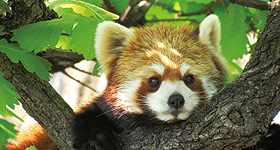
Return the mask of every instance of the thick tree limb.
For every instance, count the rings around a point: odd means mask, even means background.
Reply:
[[[279,92],[280,83],[279,79],[280,75],[280,14],[280,7],[272,11],[268,19],[268,22],[260,36],[255,50],[249,62],[241,75],[230,84],[214,96],[205,110],[197,112],[189,119],[180,123],[163,125],[155,125],[147,127],[141,127],[127,133],[121,135],[125,149],[213,149],[239,149],[247,147],[254,146],[261,136],[266,133],[273,118],[280,109],[280,90]]]

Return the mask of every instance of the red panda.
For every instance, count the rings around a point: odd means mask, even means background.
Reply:
[[[96,55],[106,76],[107,86],[101,95],[97,97],[89,104],[80,108],[73,122],[74,147],[77,149],[122,149],[116,134],[126,129],[157,123],[171,123],[187,119],[195,109],[203,109],[206,105],[208,99],[220,88],[225,84],[225,80],[224,76],[231,74],[227,68],[225,59],[220,53],[220,24],[217,15],[209,15],[201,24],[197,30],[193,30],[190,26],[186,25],[175,27],[170,24],[164,24],[135,28],[134,32],[127,28],[114,22],[104,21],[98,25],[96,35]],[[42,142],[39,138],[47,135],[45,133],[39,137],[34,139],[40,141],[33,141],[28,143],[35,146],[40,149],[57,149],[54,143],[52,148],[39,148],[50,145],[50,143]],[[25,146],[24,141],[8,143],[7,150],[16,149],[12,146]]]

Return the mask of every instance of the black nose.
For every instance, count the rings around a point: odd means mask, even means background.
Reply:
[[[170,96],[168,100],[168,104],[170,107],[174,107],[174,108],[178,109],[182,106],[184,105],[185,101],[184,102],[184,97],[180,94],[174,94]]]

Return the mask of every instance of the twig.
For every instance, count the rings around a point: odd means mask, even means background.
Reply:
[[[65,33],[61,33],[61,35],[68,36],[71,34]]]
[[[90,89],[95,92],[97,92],[97,91],[88,85],[78,80],[71,76],[65,71],[63,71],[63,74],[77,82],[86,87]]]
[[[73,66],[70,67],[72,68],[83,73],[90,75],[92,75],[92,73],[90,72],[88,72],[84,70],[82,70],[78,68],[73,65]]]
[[[156,5],[168,10],[169,11],[176,13],[179,13],[179,11],[177,11],[170,7],[165,4],[159,2],[155,2],[155,0],[146,0],[149,2]]]
[[[125,22],[124,21],[128,14],[133,8],[134,10],[134,8],[138,3],[142,1],[143,0],[139,0],[133,1],[135,0],[130,0],[128,5],[123,14],[121,15],[120,20],[121,22]]]

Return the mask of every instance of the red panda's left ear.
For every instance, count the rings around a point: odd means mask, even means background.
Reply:
[[[99,22],[97,29],[96,28],[95,43],[95,47],[96,55],[97,59],[101,65],[101,67],[106,76],[108,77],[115,67],[116,63],[116,61],[119,57],[122,52],[125,42],[129,41],[134,35],[134,33],[129,29],[119,24],[115,23],[111,21],[105,21],[100,23]]]
[[[226,74],[229,78],[231,77],[231,73],[227,65],[227,63],[224,57],[220,54],[221,50],[220,44],[220,36],[221,28],[218,16],[217,16],[213,14],[208,16],[202,21],[202,22],[199,27],[199,40],[209,48],[212,54],[212,59],[218,70]]]

